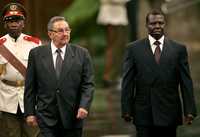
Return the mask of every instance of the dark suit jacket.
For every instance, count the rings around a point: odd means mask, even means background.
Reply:
[[[177,125],[182,124],[182,117],[184,113],[184,115],[191,114],[196,115],[196,110],[195,103],[193,95],[193,86],[192,81],[190,75],[186,49],[185,46],[165,38],[163,48],[160,59],[160,64],[158,65],[155,60],[151,49],[149,40],[146,38],[129,44],[125,54],[125,58],[123,66],[122,97],[121,95],[122,111],[122,116],[126,114],[133,116],[134,122],[137,125],[153,125],[162,126]],[[183,102],[183,108],[182,110],[181,98]],[[180,92],[179,93],[179,88],[180,87]]]
[[[76,117],[78,108],[82,107],[89,111],[89,108],[92,100],[92,96],[94,89],[93,76],[93,66],[91,62],[91,58],[87,50],[76,45],[68,44],[66,48],[65,56],[60,77],[57,81],[57,79],[54,67],[53,62],[52,54],[50,45],[41,46],[34,49],[30,51],[27,72],[26,76],[25,89],[24,103],[25,107],[25,116],[32,115],[36,115],[39,121],[48,126],[54,126],[59,118],[59,116],[65,128],[82,128],[82,120],[77,120]]]

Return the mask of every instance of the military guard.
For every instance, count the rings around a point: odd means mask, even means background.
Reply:
[[[32,48],[36,47],[41,44],[40,39],[22,33],[24,26],[25,26],[26,12],[24,8],[21,4],[17,3],[10,3],[3,8],[2,15],[2,19],[4,23],[4,27],[8,33],[0,38],[0,110],[2,114],[1,118],[2,122],[1,121],[2,127],[1,132],[3,131],[6,137],[38,137],[39,133],[39,130],[37,126],[33,127],[29,127],[26,123],[23,116],[24,110],[23,95],[24,97],[24,80],[26,73],[26,69],[28,58],[29,52]]]

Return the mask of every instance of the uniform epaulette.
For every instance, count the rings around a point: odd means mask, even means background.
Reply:
[[[38,38],[31,36],[24,36],[24,40],[30,41],[36,43],[36,44],[40,44],[41,40]]]
[[[0,46],[4,44],[7,39],[5,38],[0,38]]]

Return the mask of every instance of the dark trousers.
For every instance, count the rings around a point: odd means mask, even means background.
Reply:
[[[137,133],[137,137],[176,137],[176,131],[177,127],[175,126],[164,127],[158,126],[136,126]]]
[[[75,128],[69,129],[65,129],[60,121],[54,126],[48,126],[45,124],[41,122],[39,124],[40,130],[42,137],[82,137],[82,128]]]

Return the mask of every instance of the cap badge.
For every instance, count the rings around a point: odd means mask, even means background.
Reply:
[[[16,10],[17,9],[17,5],[11,5],[10,8],[12,10]]]

